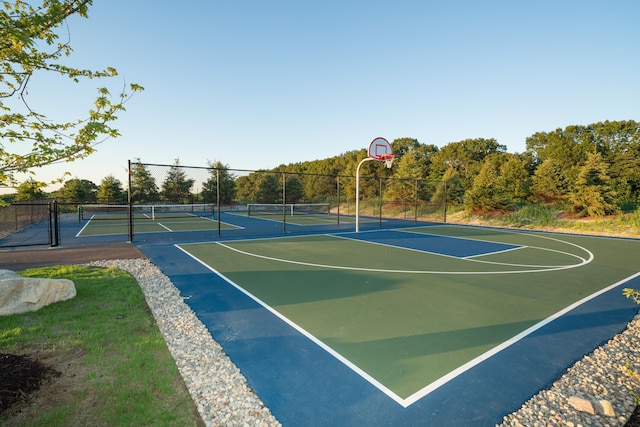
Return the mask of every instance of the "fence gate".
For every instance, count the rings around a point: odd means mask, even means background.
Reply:
[[[59,246],[58,206],[56,201],[34,201],[32,202],[16,202],[6,206],[0,206],[0,247],[14,247],[44,245]]]

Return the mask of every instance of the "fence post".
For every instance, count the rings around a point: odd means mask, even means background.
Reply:
[[[418,218],[419,201],[418,192],[418,179],[416,179],[414,183],[414,193],[415,201],[414,212],[415,210],[414,217],[414,224],[417,224]]]
[[[283,233],[286,233],[286,180],[286,172],[281,172],[282,178],[282,199],[283,207],[282,205],[283,217]]]
[[[338,175],[336,176],[337,184],[337,224],[339,227],[340,223],[340,176]]]
[[[382,179],[381,175],[379,178],[378,176],[379,182],[379,226],[382,227],[382,212],[383,196]]]
[[[446,223],[447,207],[447,197],[448,199],[447,190],[447,181],[445,178],[444,183],[444,201],[443,203],[444,207],[443,222]]]
[[[52,204],[54,202],[48,202],[47,204],[48,216],[48,242],[50,247],[54,247],[53,240],[53,218],[54,214]]]
[[[53,200],[53,218],[54,238],[53,245],[51,245],[55,247],[59,246],[60,242],[60,235],[59,212],[59,206],[57,200]]]
[[[132,195],[132,188],[131,165],[131,160],[128,160],[128,170],[127,168],[128,175],[128,201],[127,205],[128,213],[128,234],[129,242],[133,242],[134,237],[133,226],[133,215],[132,202],[133,204]]]
[[[220,169],[216,169],[216,208],[213,209],[215,210],[217,207],[217,219],[218,237],[222,236],[221,235],[221,212],[220,185]]]

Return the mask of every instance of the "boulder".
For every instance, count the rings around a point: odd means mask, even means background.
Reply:
[[[77,293],[73,281],[66,279],[58,279],[26,278],[18,275],[14,272],[10,270],[0,270],[0,315],[6,315],[36,311],[45,306],[53,303],[70,299],[75,297]]]

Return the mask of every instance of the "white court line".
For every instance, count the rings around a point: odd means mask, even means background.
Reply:
[[[93,215],[87,222],[76,235],[75,237],[77,238],[80,237],[80,236],[85,229],[86,228],[88,227],[91,222],[93,218]]]
[[[173,232],[173,230],[159,222],[156,222],[156,224],[166,229],[167,231],[172,232]]]

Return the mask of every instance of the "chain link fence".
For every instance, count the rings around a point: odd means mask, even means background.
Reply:
[[[138,206],[162,206],[166,209],[179,211],[183,205],[202,206],[211,210],[211,216],[217,219],[222,212],[245,213],[252,204],[283,205],[298,204],[329,206],[329,211],[339,225],[341,217],[355,216],[356,176],[333,174],[319,174],[282,170],[271,171],[234,169],[221,167],[201,167],[130,162],[129,172],[129,203],[133,210]],[[387,176],[360,176],[360,192],[359,215],[380,220],[393,219],[446,222],[446,186],[443,181],[395,178]],[[135,227],[135,215],[132,215],[132,227]]]
[[[58,242],[57,213],[57,205],[55,201],[41,201],[35,201],[15,202],[5,206],[0,206],[0,247],[10,247],[44,245],[57,246]]]

